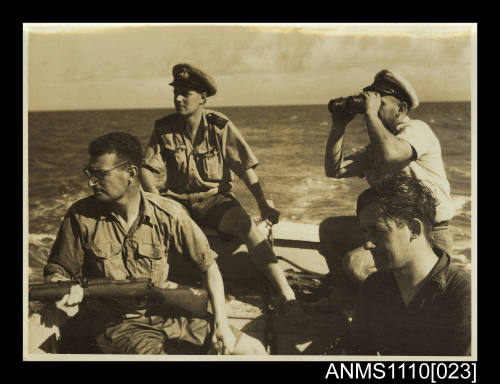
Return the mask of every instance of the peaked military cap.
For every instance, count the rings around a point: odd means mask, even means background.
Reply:
[[[409,82],[400,75],[385,69],[377,73],[373,83],[369,86],[362,89],[365,91],[374,91],[379,93],[383,96],[393,96],[402,101],[407,103],[409,109],[414,109],[418,107],[419,101],[415,91]]]
[[[185,86],[196,90],[205,91],[207,94],[207,96],[211,96],[215,95],[217,91],[217,87],[215,82],[213,78],[199,69],[192,65],[187,63],[181,63],[174,66],[172,72],[173,73],[174,81],[169,84],[175,87],[176,86]]]

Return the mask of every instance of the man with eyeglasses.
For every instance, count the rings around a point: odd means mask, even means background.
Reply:
[[[95,139],[89,145],[89,164],[84,170],[94,194],[73,204],[64,217],[44,271],[46,282],[54,282],[60,280],[105,278],[115,280],[134,278],[151,278],[153,285],[168,287],[169,264],[172,258],[181,257],[188,261],[201,275],[206,284],[214,314],[214,321],[166,314],[162,308],[150,305],[142,299],[104,299],[88,298],[81,303],[80,311],[62,327],[60,353],[73,353],[96,352],[130,354],[205,354],[213,346],[222,354],[266,354],[261,342],[228,325],[224,306],[225,302],[223,282],[215,259],[217,255],[211,249],[202,231],[174,201],[142,191],[139,172],[142,156],[141,145],[136,137],[120,132],[113,132]]]
[[[376,74],[374,82],[362,91],[364,121],[370,142],[365,148],[344,158],[344,138],[346,126],[357,113],[345,108],[332,112],[332,126],[326,146],[325,157],[325,169],[327,177],[338,178],[362,177],[366,179],[370,186],[375,185],[391,175],[403,174],[417,178],[430,187],[438,202],[431,235],[432,245],[441,249],[451,255],[453,251],[453,240],[447,224],[454,214],[454,208],[450,195],[450,188],[441,154],[440,142],[426,122],[409,118],[409,111],[418,107],[419,101],[415,91],[409,82],[398,74],[385,69]],[[338,288],[337,293],[341,295],[345,292],[356,291],[356,285],[364,281],[376,268],[369,251],[363,248],[363,238],[356,218],[352,216],[329,217],[320,224],[320,251],[325,257],[329,266],[334,286]]]

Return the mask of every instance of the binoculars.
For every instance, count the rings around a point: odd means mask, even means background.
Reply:
[[[330,100],[328,104],[328,108],[330,113],[334,114],[339,112],[352,113],[350,114],[363,113],[364,111],[363,100],[361,96],[357,95],[358,96],[353,96],[343,97],[335,99]]]

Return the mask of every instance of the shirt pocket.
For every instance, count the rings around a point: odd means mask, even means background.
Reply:
[[[216,147],[212,147],[207,149],[207,151],[198,151],[196,157],[197,163],[197,167],[201,177],[205,180],[210,181],[218,181],[222,179],[223,173],[223,168],[222,157],[220,153]]]
[[[100,242],[90,241],[86,247],[90,254],[92,259],[91,261],[97,270],[97,272],[107,278],[115,280],[123,280],[127,278],[129,274],[126,269],[123,261],[122,250],[122,244],[115,242]]]
[[[170,144],[165,144],[167,168],[167,175],[168,173],[168,168],[172,169],[173,168],[182,173],[186,172],[187,168],[187,160],[186,145],[177,145],[168,143]]]
[[[168,276],[169,266],[167,260],[166,247],[162,244],[154,244],[142,242],[137,243],[137,250],[135,260],[135,267],[136,277],[140,278],[141,277],[151,278],[153,283],[165,282]]]

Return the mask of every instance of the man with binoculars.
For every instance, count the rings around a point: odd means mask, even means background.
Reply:
[[[360,95],[331,100],[328,107],[332,115],[332,126],[325,150],[325,167],[326,175],[333,178],[364,177],[370,186],[376,185],[388,176],[402,174],[414,177],[424,182],[434,194],[438,203],[431,236],[432,246],[445,251],[448,255],[452,253],[452,236],[447,224],[454,214],[454,210],[450,195],[450,189],[441,155],[441,149],[439,141],[428,125],[422,121],[410,119],[408,112],[418,107],[419,101],[413,88],[408,81],[398,74],[385,70],[376,73],[374,82],[369,86],[364,88]],[[321,252],[326,258],[335,287],[354,288],[352,282],[361,284],[376,268],[370,252],[363,247],[363,235],[354,216],[329,217],[320,224]],[[358,112],[363,114],[370,143],[360,151],[344,157],[344,137],[346,126]]]

